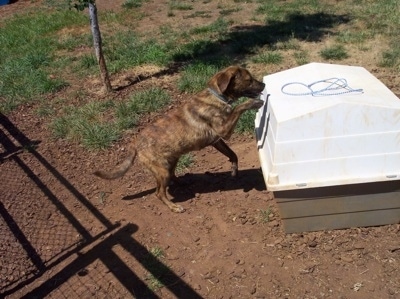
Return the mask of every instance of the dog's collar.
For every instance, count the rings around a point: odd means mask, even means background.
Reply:
[[[233,102],[232,100],[226,97],[225,96],[218,93],[214,90],[210,88],[208,88],[208,90],[209,92],[220,100],[229,105]]]

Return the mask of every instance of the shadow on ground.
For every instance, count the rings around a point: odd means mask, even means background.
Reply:
[[[173,202],[183,202],[194,198],[198,195],[209,193],[213,193],[221,191],[238,190],[243,190],[243,192],[247,192],[253,189],[260,191],[265,190],[265,185],[261,170],[262,169],[247,169],[239,171],[239,177],[232,177],[230,172],[224,172],[214,173],[208,172],[204,173],[188,173],[183,176],[179,177],[177,182],[173,182],[167,191],[173,198]],[[140,199],[144,196],[153,194],[155,192],[155,188],[150,189],[126,196],[121,199],[126,200]]]
[[[202,298],[175,273],[149,252],[145,247],[135,240],[134,235],[139,229],[134,223],[122,226],[118,223],[112,223],[94,206],[55,168],[38,151],[39,142],[30,141],[5,115],[0,114],[0,170],[2,178],[0,182],[0,233],[2,237],[0,262],[2,266],[0,274],[0,297],[13,296],[20,298],[43,298],[49,295],[58,295],[67,298],[106,294],[121,297],[128,295],[136,297],[159,298],[117,254],[111,249],[117,245],[124,249],[152,275],[158,278],[161,283],[179,298]],[[73,210],[77,207],[86,210],[88,216],[83,220],[76,217]],[[69,193],[68,203],[58,196],[57,190],[67,189]],[[96,223],[100,230],[94,233],[91,228]]]

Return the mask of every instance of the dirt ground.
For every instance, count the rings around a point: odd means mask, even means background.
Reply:
[[[273,194],[266,190],[253,135],[235,135],[228,143],[239,156],[239,178],[230,178],[230,163],[213,148],[207,148],[195,153],[195,163],[179,176],[179,184],[171,185],[169,192],[187,211],[181,214],[174,214],[153,195],[155,185],[152,177],[137,164],[124,178],[111,182],[99,180],[91,174],[94,169],[111,167],[124,158],[130,133],[108,151],[90,152],[67,141],[52,139],[45,120],[35,114],[35,105],[26,105],[7,115],[0,116],[0,298],[344,298],[400,298],[400,224],[386,226],[291,234],[285,234]],[[157,84],[175,92],[178,104],[185,96],[174,89],[172,75],[166,75],[140,83],[130,88],[142,88],[152,84]],[[162,21],[160,12],[155,18],[157,2],[152,1],[141,8],[148,9],[148,17],[143,18],[139,26],[155,26]],[[398,94],[398,80],[384,70],[370,67],[372,72]],[[5,15],[39,3],[30,1],[17,1],[0,9],[0,15]],[[98,1],[99,9],[119,9],[122,1]],[[261,77],[263,70],[256,66],[250,66]],[[365,59],[367,68],[372,60]]]

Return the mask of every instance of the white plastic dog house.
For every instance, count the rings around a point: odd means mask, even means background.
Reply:
[[[267,189],[273,191],[287,232],[294,232],[362,226],[379,225],[400,222],[400,100],[381,82],[365,69],[360,67],[315,63],[309,64],[266,76],[263,81],[267,85],[262,98],[266,103],[257,113],[255,122],[260,161]]]

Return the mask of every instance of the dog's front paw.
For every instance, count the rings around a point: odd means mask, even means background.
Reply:
[[[264,101],[260,100],[252,100],[252,102],[250,108],[251,109],[257,109],[261,108],[264,104]]]

